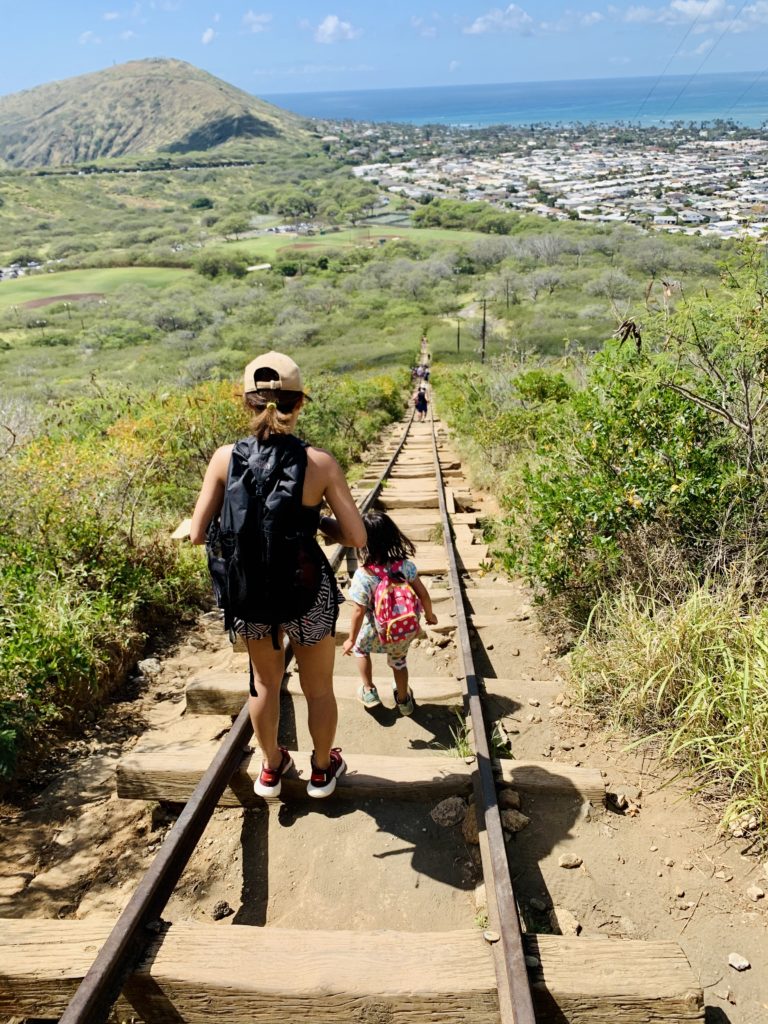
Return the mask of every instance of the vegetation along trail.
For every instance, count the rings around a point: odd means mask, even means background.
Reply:
[[[608,899],[615,866],[603,862],[615,828],[603,807],[606,783],[600,771],[572,759],[574,744],[544,745],[540,708],[558,704],[559,681],[549,665],[523,589],[485,573],[487,550],[475,535],[484,500],[470,491],[443,424],[436,422],[441,474],[474,654],[467,668],[440,511],[430,423],[415,424],[378,500],[417,543],[416,561],[430,591],[438,620],[417,643],[409,666],[417,707],[412,717],[399,716],[387,686],[383,657],[373,656],[383,705],[369,712],[355,699],[358,677],[351,659],[337,659],[336,687],[340,708],[339,736],[349,768],[334,799],[318,804],[303,797],[309,755],[299,686],[289,672],[283,692],[282,739],[295,752],[300,778],[284,781],[284,799],[268,805],[253,795],[254,758],[243,758],[164,912],[171,924],[124,993],[142,1019],[326,1020],[512,1020],[504,991],[505,957],[498,956],[516,916],[513,906],[500,906],[488,866],[495,852],[491,818],[499,812],[506,855],[526,928],[527,972],[538,1020],[704,1020],[700,984],[680,947],[668,935],[622,932],[620,923],[607,935],[585,905],[585,897]],[[243,703],[246,655],[223,644],[215,612],[170,657],[143,667],[154,683],[137,704],[152,725],[128,751],[116,743],[57,794],[61,805],[93,797],[55,836],[59,861],[25,882],[4,906],[1,1010],[40,1017],[60,1012],[175,818],[174,806],[187,800]],[[471,785],[483,748],[466,716],[461,694],[479,677],[497,787],[483,825],[483,794]],[[361,499],[383,467],[376,459],[360,484]],[[350,611],[347,601],[338,627],[338,643],[346,638]],[[576,914],[584,918],[586,934],[576,937]],[[404,427],[400,423],[389,437],[390,452]],[[511,995],[525,1005],[525,985]],[[505,743],[515,731],[513,757]],[[267,957],[270,970],[252,970]],[[291,953],[275,960],[275,947]]]

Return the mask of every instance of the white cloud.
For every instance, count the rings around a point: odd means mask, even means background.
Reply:
[[[604,21],[605,17],[601,12],[593,11],[584,13],[567,10],[556,21],[542,21],[537,26],[537,31],[545,33],[553,32],[558,33],[571,32],[579,28],[589,28]]]
[[[256,34],[266,31],[273,17],[272,13],[256,13],[249,9],[243,17],[242,22],[245,29],[252,33]]]
[[[456,60],[450,60],[448,67],[448,71],[452,73],[456,71],[461,65],[460,61]]]
[[[211,43],[215,37],[216,34],[213,28],[209,27],[203,32],[201,37],[201,41],[203,45],[207,45]]]
[[[137,37],[137,33],[134,31],[129,29],[121,32],[120,37],[123,41],[129,41]]]
[[[361,35],[362,30],[354,27],[350,22],[343,21],[336,15],[328,15],[317,27],[315,31],[315,41],[324,44],[329,44],[344,40],[351,40]]]
[[[86,45],[99,45],[102,43],[102,39],[97,34],[89,30],[82,32],[78,39],[79,45],[85,46]]]
[[[485,14],[479,17],[470,25],[463,30],[465,34],[480,34],[500,32],[518,32],[522,34],[530,34],[533,28],[534,20],[528,13],[513,2],[504,10],[497,8],[492,9]]]
[[[694,49],[693,54],[697,56],[702,56],[706,54],[713,46],[715,41],[713,38],[710,38],[705,40],[698,46]]]
[[[108,21],[113,21],[118,20],[121,16],[119,12],[115,11],[109,11],[103,13],[103,20]]]
[[[672,0],[670,6],[671,10],[680,13],[685,19],[692,20],[697,18],[708,20],[722,16],[726,13],[727,7],[725,0]]]
[[[412,16],[410,20],[411,27],[423,38],[436,38],[438,34],[437,26],[428,24],[423,17]]]
[[[652,8],[644,5],[631,7],[624,13],[624,21],[632,23],[683,24],[693,22],[705,24],[720,19],[727,18],[734,13],[734,8],[724,0],[672,0],[667,7]],[[726,20],[724,28],[729,24]]]

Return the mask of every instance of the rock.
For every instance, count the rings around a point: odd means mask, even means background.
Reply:
[[[470,805],[467,809],[462,826],[462,833],[466,842],[472,845],[479,845],[479,835],[476,812],[474,805]]]
[[[486,650],[491,651],[495,650],[494,649],[494,644],[492,643],[487,645],[486,646]]]
[[[435,823],[443,827],[449,827],[457,825],[463,821],[467,812],[467,806],[464,800],[457,796],[452,796],[443,800],[434,807],[430,812],[430,816]]]
[[[537,957],[530,955],[526,955],[525,960],[526,966],[530,968],[537,968],[540,966],[540,962]]]
[[[529,905],[535,910],[539,912],[545,912],[548,907],[548,903],[543,900],[534,897],[529,900]]]
[[[519,648],[514,648],[510,649],[509,654],[512,657],[517,657],[521,654]]]
[[[681,889],[677,889],[676,894],[677,898],[683,898],[685,895],[685,890]]]
[[[558,858],[558,863],[561,868],[570,869],[574,869],[580,867],[583,862],[581,858],[574,854],[563,854]]]
[[[669,867],[673,867],[675,863],[674,859],[667,857],[664,861],[665,866]]]
[[[752,885],[746,890],[746,894],[751,901],[756,902],[765,897],[765,891],[760,886]]]
[[[560,907],[553,907],[549,914],[550,924],[555,934],[565,935],[579,935],[582,929],[580,924],[574,915],[567,909]]]
[[[147,658],[138,662],[137,667],[139,673],[150,677],[159,674],[162,668],[161,662],[155,658]]]
[[[535,698],[529,698],[528,703],[531,706],[536,708],[540,706],[540,700],[539,700]]]
[[[737,953],[731,953],[728,957],[728,963],[730,967],[737,971],[742,972],[750,969],[752,964],[744,957]]]
[[[686,860],[681,863],[681,868],[686,871],[691,871],[694,866],[692,862]]]
[[[514,809],[506,809],[501,811],[500,815],[503,828],[507,831],[513,833],[520,832],[528,826],[530,822],[529,818],[518,810]]]
[[[565,741],[560,744],[562,750],[567,752],[573,750],[574,744],[569,741]]]
[[[587,821],[591,821],[592,817],[593,806],[590,800],[586,799],[582,804],[580,812],[582,818]]]
[[[508,788],[504,788],[499,792],[498,799],[498,804],[501,809],[509,808],[519,810],[521,806],[521,800],[518,792]]]
[[[483,937],[488,943],[492,944],[498,942],[500,939],[500,934],[496,931],[490,929],[486,929],[483,933]]]
[[[217,921],[229,916],[233,914],[234,912],[227,901],[221,900],[215,904],[211,912],[213,919]]]
[[[732,881],[733,877],[731,872],[725,869],[721,869],[715,872],[714,877],[715,877],[726,882]]]

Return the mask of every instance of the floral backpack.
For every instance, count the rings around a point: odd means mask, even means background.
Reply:
[[[367,570],[376,576],[379,580],[373,595],[373,616],[378,638],[383,646],[414,639],[420,633],[420,622],[421,604],[415,592],[402,573],[402,560],[391,564],[388,568],[377,565],[366,565]]]

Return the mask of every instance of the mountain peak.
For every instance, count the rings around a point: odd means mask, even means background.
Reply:
[[[176,153],[206,150],[234,140],[259,140],[297,138],[305,133],[300,118],[264,102],[189,63],[173,58],[153,57],[120,64],[96,72],[40,86],[0,98],[0,159],[10,166],[23,167],[70,164],[107,158],[163,152]]]

